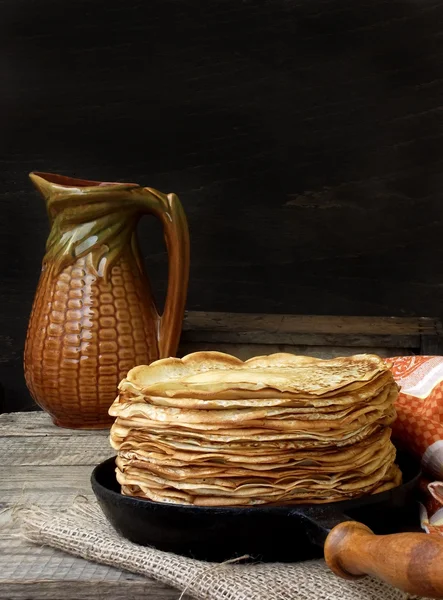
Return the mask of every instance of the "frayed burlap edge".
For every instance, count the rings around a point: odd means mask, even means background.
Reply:
[[[322,560],[291,564],[274,563],[260,564],[239,564],[228,561],[224,563],[207,563],[131,543],[118,535],[106,520],[98,504],[80,496],[65,512],[51,512],[35,506],[17,508],[14,515],[20,524],[21,534],[27,541],[50,546],[79,557],[149,577],[170,585],[178,590],[177,599],[186,594],[200,600],[407,600],[410,596],[379,581],[369,578],[353,581],[342,580],[332,574]]]

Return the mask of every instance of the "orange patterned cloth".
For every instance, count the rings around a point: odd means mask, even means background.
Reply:
[[[415,453],[421,457],[424,476],[421,484],[422,500],[420,507],[422,528],[429,533],[438,533],[443,536],[443,357],[433,356],[411,356],[407,357],[397,357],[388,359],[395,379],[401,388],[396,406],[398,415],[393,427],[393,437],[402,442]]]

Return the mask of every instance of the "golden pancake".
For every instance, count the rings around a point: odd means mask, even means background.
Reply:
[[[142,390],[144,395],[193,398],[220,398],[223,392],[246,390],[250,391],[273,390],[311,396],[319,396],[339,390],[348,391],[359,389],[378,375],[389,371],[383,360],[374,355],[359,355],[326,360],[281,353],[260,357],[256,357],[244,362],[229,355],[217,352],[196,352],[179,359],[172,358],[156,361],[148,366],[140,366],[130,370],[125,380],[120,385],[120,389],[125,389],[127,383],[137,389]]]

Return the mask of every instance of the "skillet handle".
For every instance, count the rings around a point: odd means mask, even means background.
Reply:
[[[433,534],[417,533],[404,533],[380,536],[375,535],[369,528],[358,522],[348,521],[339,524],[333,528],[326,539],[324,551],[326,561],[331,570],[342,578],[351,579],[367,575],[371,575],[411,594],[433,598],[443,598],[443,538]]]

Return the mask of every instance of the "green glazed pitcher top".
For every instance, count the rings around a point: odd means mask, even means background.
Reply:
[[[72,178],[49,173],[31,172],[30,178],[45,200],[51,227],[51,231],[47,241],[44,265],[49,265],[58,272],[73,263],[82,256],[90,255],[91,265],[98,275],[106,279],[110,268],[118,259],[127,244],[136,242],[134,236],[138,219],[144,214],[150,213],[167,215],[170,211],[170,201],[174,194],[167,195],[150,188],[146,188],[134,183],[123,183],[103,182]]]

